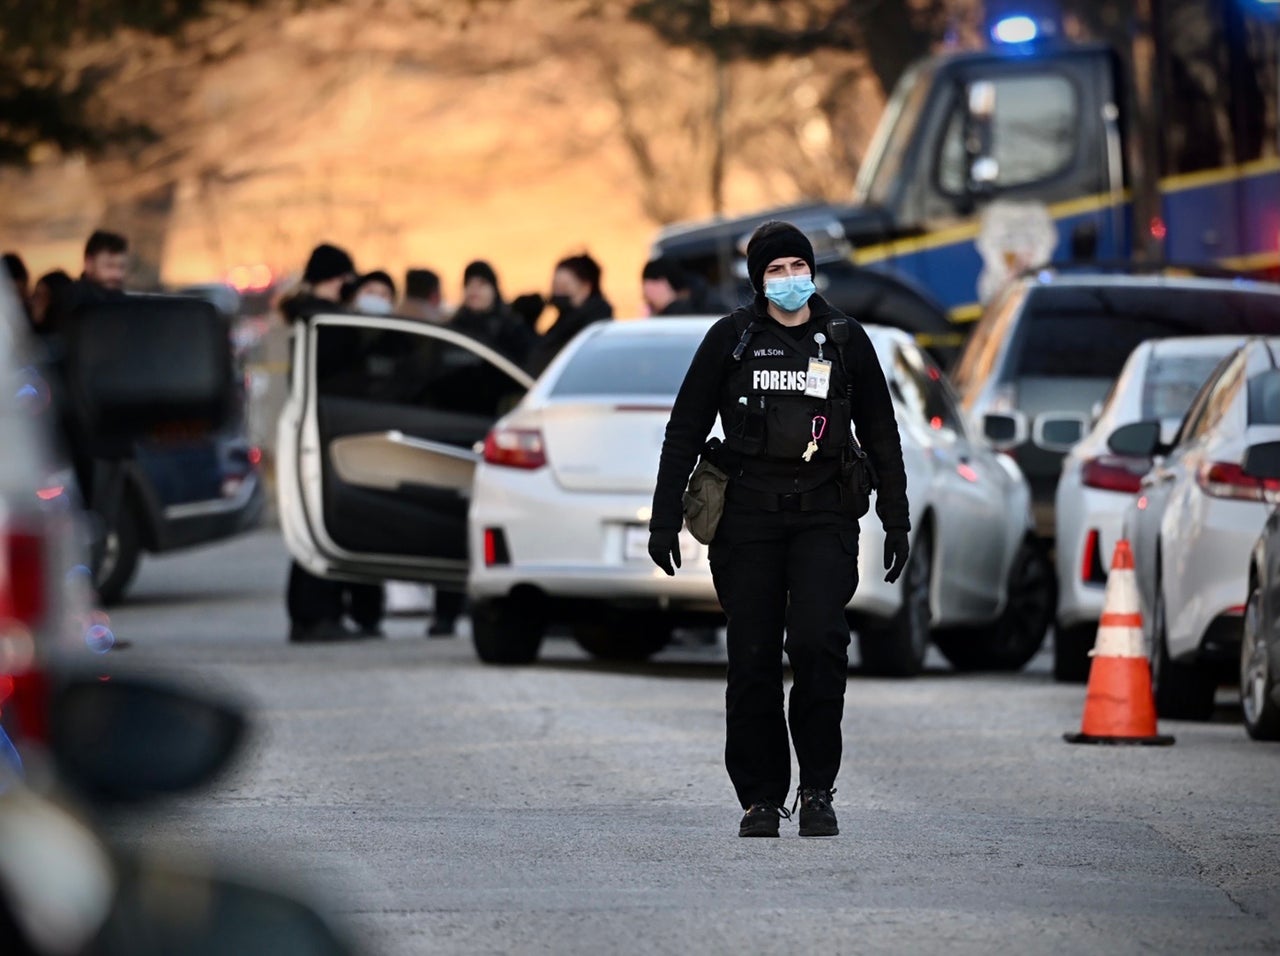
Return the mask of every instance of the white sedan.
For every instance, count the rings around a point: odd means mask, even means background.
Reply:
[[[1243,336],[1207,336],[1149,340],[1140,344],[1132,351],[1111,391],[1091,432],[1065,456],[1055,498],[1056,556],[1059,596],[1054,641],[1054,676],[1061,681],[1084,681],[1089,673],[1089,652],[1094,644],[1112,552],[1120,535],[1125,510],[1139,490],[1141,479],[1151,468],[1151,458],[1117,455],[1107,447],[1107,439],[1118,427],[1144,420],[1159,420],[1163,441],[1171,440],[1197,391],[1221,360],[1244,343]]]
[[[640,658],[653,653],[669,640],[673,626],[720,620],[705,549],[685,535],[682,567],[672,579],[653,566],[647,553],[648,521],[660,448],[672,402],[695,350],[713,320],[688,318],[598,324],[585,331],[552,364],[525,399],[489,433],[475,478],[469,520],[473,633],[480,658],[493,663],[534,660],[549,622],[569,623],[582,646],[600,657]],[[956,667],[1018,669],[1037,652],[1052,617],[1052,568],[1030,534],[1029,489],[1015,464],[971,441],[944,378],[908,335],[889,328],[867,327],[894,395],[902,437],[913,525],[911,561],[900,583],[883,582],[883,533],[873,512],[861,522],[859,586],[849,608],[867,671],[905,675],[919,672],[931,637]]]
[[[1142,478],[1138,497],[1125,512],[1124,531],[1133,548],[1159,715],[1172,718],[1207,719],[1212,713],[1217,683],[1234,677],[1239,664],[1250,557],[1269,510],[1263,481],[1246,473],[1242,465],[1247,447],[1280,439],[1280,338],[1253,338],[1220,365],[1198,393],[1170,446],[1161,443],[1159,421],[1138,422],[1113,432],[1108,443],[1117,454],[1155,455],[1155,467]]]

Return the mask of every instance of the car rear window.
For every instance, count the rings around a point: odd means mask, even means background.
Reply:
[[[1142,391],[1142,418],[1147,419],[1182,419],[1198,391],[1230,349],[1195,355],[1152,356],[1148,363]]]
[[[703,335],[703,329],[699,327],[688,334],[614,335],[601,334],[587,342],[575,352],[551,387],[551,397],[622,396],[633,395],[676,395]]]
[[[1064,286],[1037,288],[1030,297],[1014,348],[1011,377],[1090,378],[1117,378],[1131,350],[1148,339],[1209,334],[1280,334],[1280,295],[1177,286],[1105,287]]]

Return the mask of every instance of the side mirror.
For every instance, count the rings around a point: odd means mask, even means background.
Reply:
[[[1055,452],[1067,452],[1084,437],[1088,430],[1088,417],[1082,414],[1073,412],[1051,412],[1039,415],[1035,420],[1033,428],[1032,439],[1035,444],[1045,450]]]
[[[1116,454],[1133,457],[1149,458],[1169,449],[1161,442],[1161,423],[1157,421],[1142,421],[1118,427],[1107,439],[1108,448]]]
[[[1248,476],[1265,480],[1280,480],[1280,441],[1257,444],[1250,446],[1246,449],[1243,461],[1243,470]]]
[[[192,789],[209,781],[226,766],[245,736],[247,725],[242,713],[225,703],[152,681],[125,676],[71,678],[56,689],[49,703],[50,748],[62,779],[75,790],[95,801],[128,803]]]
[[[982,433],[991,447],[999,451],[1007,450],[1022,444],[1028,439],[1028,425],[1026,416],[1022,412],[1015,411],[1011,412],[988,412],[982,416]]]
[[[142,295],[98,303],[77,311],[66,325],[66,374],[69,403],[84,432],[107,446],[127,444],[159,431],[180,429],[186,434],[212,432],[226,423],[234,407],[233,361],[228,322],[210,302],[190,297]]]

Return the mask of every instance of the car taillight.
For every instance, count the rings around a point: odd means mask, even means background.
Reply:
[[[47,612],[45,569],[45,541],[41,535],[10,529],[0,532],[0,713],[19,736],[43,739],[47,736],[47,689],[42,673],[36,669],[35,634],[44,622]]]
[[[1107,575],[1101,564],[1100,541],[1099,531],[1091,528],[1086,539],[1081,566],[1081,582],[1088,584],[1106,584]]]
[[[1146,459],[1109,455],[1103,455],[1085,461],[1082,468],[1081,477],[1082,484],[1087,487],[1125,493],[1135,493],[1139,491],[1142,476],[1149,470],[1150,464]]]
[[[547,464],[544,442],[540,431],[536,429],[506,428],[496,428],[485,437],[483,458],[486,463],[503,466],[530,470],[540,468]]]
[[[1197,483],[1207,495],[1218,498],[1275,503],[1280,503],[1280,480],[1257,478],[1246,474],[1240,464],[1229,462],[1204,462],[1197,471]]]

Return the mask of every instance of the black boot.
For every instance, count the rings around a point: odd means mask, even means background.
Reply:
[[[761,801],[752,804],[742,819],[739,831],[739,837],[779,837],[779,823],[781,818],[791,819],[791,812],[769,801]]]
[[[836,792],[834,789],[800,788],[797,793],[796,801],[792,809],[799,805],[799,836],[834,836],[839,834],[835,812],[832,806],[832,795]]]

